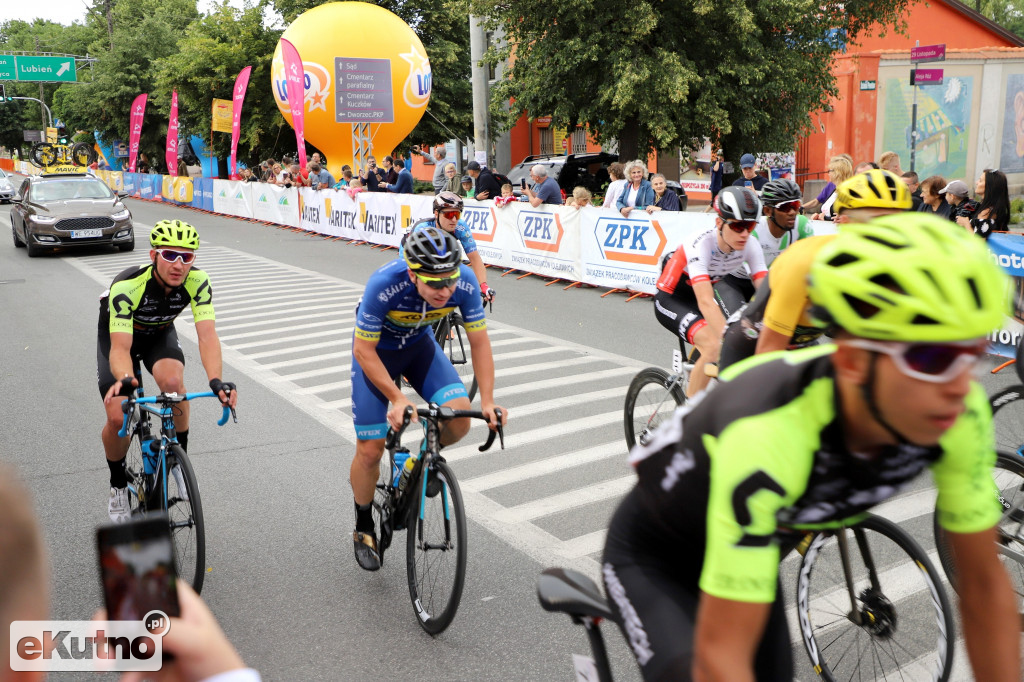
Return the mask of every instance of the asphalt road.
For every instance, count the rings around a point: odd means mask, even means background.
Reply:
[[[98,438],[103,415],[95,380],[95,328],[99,297],[117,271],[145,261],[148,227],[161,218],[180,218],[198,225],[203,241],[197,265],[211,272],[225,359],[224,378],[239,384],[239,425],[215,426],[219,411],[211,401],[193,407],[190,452],[200,483],[207,527],[207,577],[203,595],[248,664],[259,669],[267,680],[334,679],[572,680],[572,654],[589,652],[582,629],[539,609],[535,595],[536,576],[544,567],[565,564],[596,575],[604,529],[617,501],[632,483],[621,432],[622,397],[633,373],[647,365],[668,366],[673,340],[655,321],[648,302],[589,288],[561,289],[566,284],[489,270],[498,297],[490,323],[498,370],[498,401],[511,409],[507,451],[476,454],[485,434],[480,426],[447,455],[462,483],[470,519],[468,580],[459,613],[449,631],[433,639],[419,629],[409,601],[401,542],[392,547],[383,570],[371,575],[354,566],[350,538],[353,519],[348,473],[353,447],[347,388],[352,309],[368,274],[395,255],[388,251],[131,199],[139,249],[126,255],[94,250],[28,260],[23,249],[0,248],[0,296],[7,321],[0,331],[5,360],[0,381],[8,406],[0,440],[0,457],[13,463],[31,487],[51,552],[54,618],[88,618],[101,604],[93,529],[106,520],[107,472]],[[924,503],[931,481],[923,481],[893,508],[901,524],[931,550],[930,506]],[[189,388],[203,391],[205,384],[191,323],[179,320]],[[634,663],[616,629],[606,628],[616,679],[638,679]],[[798,679],[814,678],[794,629]],[[982,379],[991,391],[1013,379],[1005,373]],[[787,590],[793,585],[794,565],[782,572]]]

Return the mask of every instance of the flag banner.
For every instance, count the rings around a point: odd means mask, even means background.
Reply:
[[[148,94],[140,94],[134,100],[130,110],[129,165],[129,172],[135,173],[141,132]]]
[[[232,179],[237,179],[237,147],[240,135],[240,121],[241,113],[252,66],[247,66],[240,72],[236,78],[233,92],[231,153],[230,160],[229,173]]]

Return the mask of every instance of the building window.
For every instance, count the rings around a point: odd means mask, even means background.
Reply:
[[[540,154],[554,154],[553,141],[553,132],[552,128],[548,127],[539,129],[540,135]]]
[[[575,129],[571,136],[572,154],[585,154],[587,151],[587,137],[585,128],[580,127]]]

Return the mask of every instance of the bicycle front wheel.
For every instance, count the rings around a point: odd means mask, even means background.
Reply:
[[[1024,459],[1019,455],[999,452],[993,473],[1003,514],[997,528],[997,541],[1001,558],[1017,597],[1017,608],[1024,619]],[[939,525],[937,512],[933,517],[937,553],[943,568],[954,590],[958,589],[958,583],[954,555],[945,530]]]
[[[461,316],[450,315],[439,323],[435,332],[435,338],[456,370],[462,382],[466,387],[468,396],[471,402],[475,398],[478,388],[472,363],[471,351],[468,339]]]
[[[137,407],[135,413],[130,417],[129,430],[129,444],[124,461],[125,470],[128,482],[130,511],[132,515],[145,513],[148,507],[148,496],[150,492],[149,479],[144,472],[144,461],[142,451],[142,441],[146,434],[147,429],[139,420],[139,412]]]
[[[990,396],[990,404],[993,415],[993,428],[995,433],[996,447],[997,452],[1015,453],[1019,454],[1024,453],[1024,385],[1015,385],[1006,388]]]
[[[631,449],[637,444],[646,445],[650,440],[654,431],[660,423],[668,419],[677,407],[685,402],[685,384],[660,368],[651,367],[643,370],[634,377],[627,391],[624,409],[624,431],[627,448]]]
[[[467,559],[467,530],[464,506],[459,486],[449,466],[444,462],[439,461],[434,463],[429,473],[424,471],[429,484],[424,495],[422,479],[418,482],[417,501],[411,505],[407,536],[407,567],[410,596],[421,627],[431,635],[439,634],[450,625],[458,609],[464,585]],[[436,484],[430,481],[436,477]]]
[[[42,167],[52,166],[58,159],[56,148],[51,143],[36,143],[32,148],[30,154],[30,159],[35,166]]]
[[[177,444],[171,444],[168,449],[166,462],[167,466],[166,499],[178,577],[187,580],[197,593],[201,592],[205,576],[205,527],[199,489],[195,473],[185,452]],[[179,473],[174,473],[177,466]]]
[[[830,681],[856,679],[903,679],[947,681],[953,658],[954,622],[949,601],[938,574],[922,549],[908,534],[884,518],[873,516],[850,528],[816,534],[803,555],[797,582],[797,610],[802,638],[813,665],[823,679]]]

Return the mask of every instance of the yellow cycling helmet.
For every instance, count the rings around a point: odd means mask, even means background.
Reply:
[[[199,247],[199,236],[197,230],[190,224],[177,220],[163,220],[156,223],[150,234],[150,241],[152,248],[171,247],[188,248],[196,251]]]
[[[840,184],[835,191],[837,195],[834,204],[834,210],[837,214],[844,210],[868,208],[877,209],[911,210],[913,203],[911,194],[905,183],[896,175],[890,171],[879,169],[873,169],[853,176]]]

